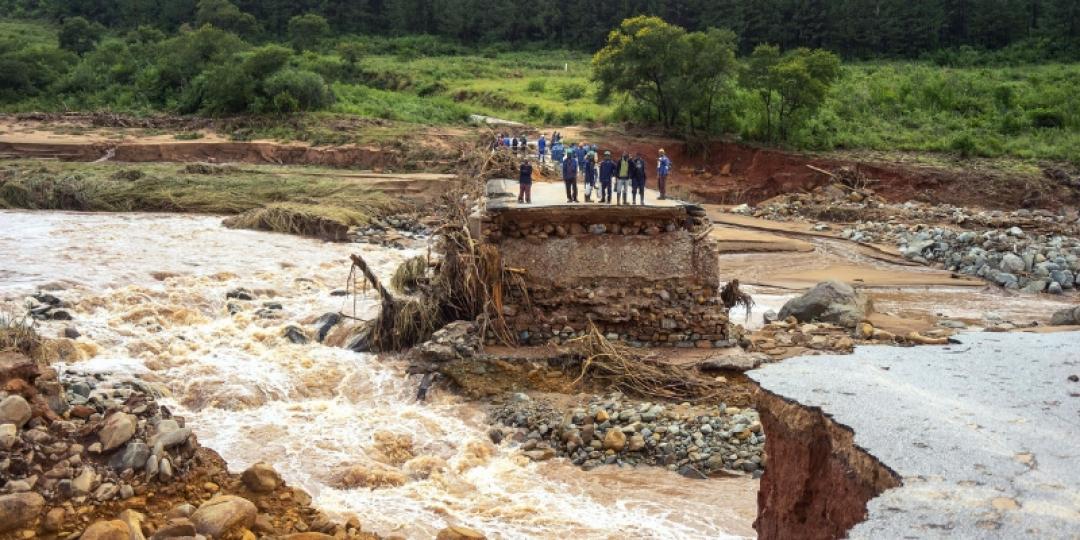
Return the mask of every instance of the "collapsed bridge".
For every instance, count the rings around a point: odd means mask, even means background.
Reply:
[[[737,338],[719,296],[718,254],[716,244],[709,236],[711,225],[702,207],[673,200],[657,200],[657,193],[648,191],[648,205],[564,204],[562,184],[538,183],[533,185],[533,204],[516,203],[517,182],[495,179],[487,183],[485,200],[469,219],[473,237],[498,248],[504,266],[523,277],[525,286],[506,292],[501,313],[520,344],[534,345],[584,335],[593,325],[610,339],[619,339],[633,346],[707,348],[732,346]]]

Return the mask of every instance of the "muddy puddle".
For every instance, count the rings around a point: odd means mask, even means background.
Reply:
[[[320,242],[276,234],[224,229],[216,217],[137,214],[38,213],[1,211],[0,224],[0,309],[18,310],[24,296],[44,287],[72,305],[73,323],[42,322],[41,333],[55,337],[70,323],[82,333],[74,349],[79,354],[66,368],[144,378],[163,394],[169,407],[188,418],[203,444],[220,452],[235,472],[261,459],[272,463],[290,483],[309,489],[317,506],[335,516],[357,515],[368,531],[427,539],[446,524],[464,524],[483,531],[491,538],[724,538],[753,535],[757,481],[733,479],[690,481],[660,468],[580,470],[562,461],[531,463],[506,447],[496,447],[487,441],[483,410],[439,390],[426,405],[414,402],[416,385],[397,361],[312,344],[295,346],[281,336],[289,323],[307,328],[324,312],[353,309],[353,303],[330,293],[345,286],[348,254],[359,251],[384,279],[412,252]],[[402,470],[404,484],[373,489],[368,483],[346,489],[339,480],[342,470]],[[225,293],[241,286],[257,296],[230,315]],[[370,296],[356,302],[358,316],[372,316],[376,303]]]

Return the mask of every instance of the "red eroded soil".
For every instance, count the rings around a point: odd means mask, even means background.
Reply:
[[[970,207],[1001,208],[1053,208],[1080,202],[1079,192],[1043,176],[1018,174],[982,169],[950,169],[896,162],[866,162],[776,150],[729,142],[716,142],[711,145],[706,155],[689,155],[685,143],[669,139],[648,139],[583,133],[584,140],[598,139],[603,149],[611,149],[616,158],[624,151],[643,154],[650,163],[655,163],[660,148],[664,148],[675,165],[668,188],[674,196],[696,198],[703,202],[719,204],[754,204],[784,193],[810,191],[831,181],[828,175],[812,169],[807,165],[830,171],[846,167],[853,168],[869,179],[878,181],[872,188],[889,202],[920,201]],[[655,169],[650,169],[649,187],[656,187]]]

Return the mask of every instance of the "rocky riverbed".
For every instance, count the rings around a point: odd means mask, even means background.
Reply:
[[[562,407],[549,400],[532,398],[519,392],[506,404],[493,410],[490,415],[497,426],[488,433],[496,443],[508,437],[530,459],[541,461],[558,456],[570,459],[575,464],[588,470],[603,465],[661,465],[690,478],[705,478],[735,471],[760,476],[765,460],[763,449],[765,438],[756,410],[728,407],[723,403],[713,406],[693,406],[688,403],[673,405],[630,399],[618,393],[594,397],[580,406]]]
[[[0,536],[101,539],[118,538],[232,537],[319,533],[321,538],[340,537],[371,538],[360,530],[358,522],[338,523],[311,507],[308,493],[286,486],[272,466],[260,463],[249,468],[241,475],[229,474],[221,457],[201,445],[186,421],[158,402],[155,392],[142,380],[45,366],[18,352],[0,352],[0,381],[4,386],[0,399]]]

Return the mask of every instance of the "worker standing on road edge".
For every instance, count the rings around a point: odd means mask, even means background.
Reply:
[[[659,199],[662,200],[666,200],[666,189],[667,179],[672,167],[672,163],[670,159],[666,154],[665,149],[660,149],[657,166],[658,168],[658,190],[660,194]]]
[[[567,203],[574,203],[578,202],[577,176],[578,172],[577,161],[573,155],[567,155],[562,164],[562,174],[566,190],[567,199]]]
[[[604,159],[599,168],[600,194],[600,198],[599,202],[611,204],[612,186],[612,180],[615,175],[616,169],[616,164],[612,159],[612,155],[610,151],[605,151],[604,155]]]
[[[531,204],[532,167],[528,160],[524,158],[520,166],[518,203],[521,204]]]
[[[586,155],[586,159],[584,173],[584,187],[585,195],[584,199],[586,203],[592,202],[591,195],[596,187],[597,172],[596,169],[596,151],[591,151]]]
[[[537,143],[538,149],[538,159],[542,165],[545,161],[545,155],[547,143],[545,136],[542,133]]]
[[[620,159],[617,165],[617,178],[615,190],[616,194],[617,204],[622,205],[628,204],[627,197],[631,171],[631,165],[628,153],[624,150]]]
[[[631,183],[632,197],[631,204],[637,203],[640,196],[640,205],[645,205],[645,189],[647,174],[647,167],[646,162],[641,152],[637,152],[635,157],[631,162]]]

